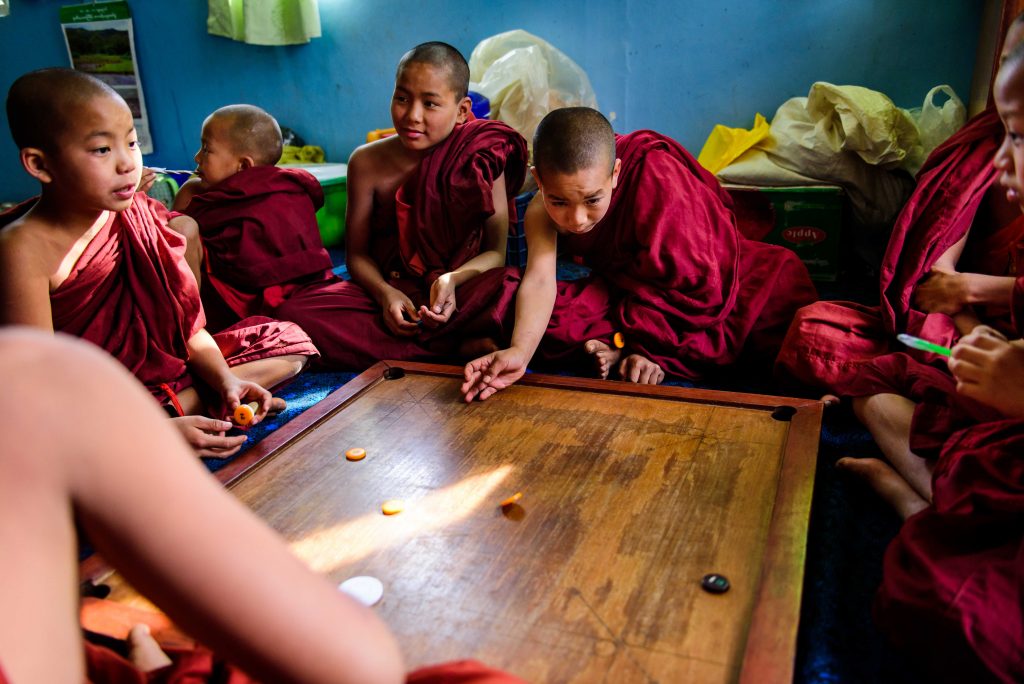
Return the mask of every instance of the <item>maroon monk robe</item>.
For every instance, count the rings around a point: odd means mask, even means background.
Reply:
[[[882,266],[880,282],[881,306],[873,307],[851,302],[818,302],[798,312],[779,353],[775,371],[781,377],[842,395],[855,396],[897,390],[904,380],[895,379],[889,384],[874,387],[869,378],[886,372],[870,368],[876,358],[902,348],[893,340],[895,333],[904,332],[948,346],[958,337],[951,318],[944,314],[927,314],[912,307],[912,296],[915,286],[926,276],[939,257],[968,233],[986,193],[999,176],[991,161],[1003,138],[1003,128],[993,108],[978,115],[931,154],[919,173],[917,187],[897,219]],[[942,365],[942,360],[921,352],[909,352],[913,360],[897,362],[914,367],[927,363]]]
[[[111,214],[102,229],[93,237],[67,277],[50,295],[54,330],[87,339],[117,358],[162,402],[170,400],[168,390],[176,394],[194,383],[186,364],[188,339],[204,326],[205,320],[195,280],[184,259],[185,238],[167,227],[167,210],[158,202],[139,192],[127,210]],[[305,333],[296,324],[255,317],[213,337],[231,366],[259,359],[294,354],[316,356],[316,350]],[[32,206],[27,202],[0,217],[0,228],[17,218]]]
[[[429,303],[430,287],[439,275],[457,268],[479,253],[485,220],[494,213],[492,192],[495,180],[503,174],[511,221],[515,216],[514,197],[525,177],[527,153],[525,140],[505,123],[478,119],[461,125],[424,157],[417,169],[396,193],[396,212],[391,214],[375,211],[371,218],[370,252],[388,283],[406,293],[417,307]],[[458,309],[447,324],[433,331],[425,329],[414,338],[397,338],[385,327],[380,305],[354,282],[332,281],[309,284],[291,293],[286,301],[271,312],[275,317],[296,322],[308,332],[322,354],[323,363],[335,368],[362,369],[381,359],[422,360],[452,355],[461,337],[475,336],[505,278],[502,269],[493,269],[460,286],[455,294]]]
[[[217,297],[234,312],[235,319],[262,314],[281,303],[298,284],[331,277],[332,261],[322,243],[315,213],[323,204],[323,191],[317,179],[305,170],[267,166],[256,166],[239,172],[192,198],[184,212],[198,223],[204,258],[203,303],[209,317],[217,307],[209,299]],[[223,326],[213,324],[216,330]]]
[[[793,252],[781,247],[747,240],[737,231],[730,197],[712,176],[676,141],[649,130],[617,137],[616,154],[622,164],[607,214],[588,234],[559,236],[559,247],[567,254],[578,255],[595,271],[591,278],[560,285],[553,316],[540,350],[542,359],[555,358],[595,337],[608,341],[612,330],[624,333],[627,352],[640,354],[656,362],[671,376],[693,379],[735,362],[744,351],[771,360],[795,311],[817,297],[804,265]],[[590,318],[609,308],[604,325]]]

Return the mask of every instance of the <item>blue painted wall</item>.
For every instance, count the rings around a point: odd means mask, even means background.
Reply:
[[[433,39],[448,41],[468,55],[481,38],[520,27],[555,44],[589,72],[602,112],[615,114],[614,126],[621,132],[647,127],[671,134],[696,153],[715,122],[748,127],[756,110],[770,117],[785,98],[805,94],[816,79],[880,89],[902,107],[918,106],[931,85],[949,82],[963,99],[968,97],[981,11],[977,0],[731,0],[697,3],[674,0],[596,0],[456,2],[449,0],[320,0],[323,37],[303,46],[259,48],[206,34],[206,3],[199,0],[168,2],[129,0],[134,16],[138,56],[156,149],[146,162],[171,168],[191,164],[203,118],[213,109],[232,102],[250,102],[264,107],[307,139],[324,147],[331,161],[343,161],[369,130],[390,125],[388,110],[394,67],[401,54],[415,43]],[[58,20],[58,8],[71,0],[12,0],[11,16],[0,19],[0,89],[4,94],[17,75],[36,68],[68,64]],[[0,200],[26,197],[36,189],[21,169],[0,112]]]

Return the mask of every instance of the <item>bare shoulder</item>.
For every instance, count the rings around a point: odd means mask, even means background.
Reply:
[[[524,220],[525,232],[528,241],[540,239],[555,241],[557,236],[555,225],[545,209],[541,193],[537,192],[530,202],[525,213]]]
[[[32,273],[47,275],[57,267],[64,255],[65,247],[55,235],[51,226],[30,216],[24,216],[0,230],[0,268],[9,273],[27,274]]]
[[[408,173],[408,169],[404,168],[407,164],[403,164],[405,156],[399,139],[396,135],[362,145],[352,152],[348,164],[348,177],[350,184],[355,177],[356,182],[374,186],[389,186],[394,184],[395,180]]]

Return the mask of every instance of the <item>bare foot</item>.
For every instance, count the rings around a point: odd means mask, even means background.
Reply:
[[[268,411],[268,415],[276,415],[286,410],[287,406],[286,402],[282,398],[276,397],[272,397],[271,403],[270,407]]]
[[[172,664],[171,660],[152,637],[148,626],[140,623],[133,626],[128,636],[129,660],[140,670],[144,672],[150,672]]]
[[[837,406],[842,402],[839,397],[833,394],[825,394],[819,400],[824,404],[826,408]]]
[[[619,361],[622,353],[621,349],[612,348],[607,344],[599,340],[590,340],[585,343],[584,348],[585,352],[593,357],[596,371],[601,379],[607,379],[613,366]]]
[[[491,338],[470,338],[462,341],[459,346],[457,352],[460,357],[474,359],[500,350],[500,348],[495,340]]]
[[[905,520],[928,506],[929,502],[923,498],[889,465],[880,459],[872,458],[858,458],[844,457],[837,461],[836,468],[851,473],[869,484],[878,495],[893,507],[900,516]]]
[[[619,373],[622,380],[642,384],[649,384],[654,385],[659,384],[664,380],[665,374],[659,365],[648,359],[638,354],[631,354],[621,361],[619,365]]]

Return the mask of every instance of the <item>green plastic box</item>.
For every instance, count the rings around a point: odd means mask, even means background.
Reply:
[[[319,229],[324,246],[330,248],[342,244],[345,233],[345,218],[347,203],[347,163],[325,163],[323,164],[286,164],[281,166],[304,169],[316,177],[324,190],[324,205],[316,214]]]
[[[816,281],[835,282],[839,274],[840,246],[843,218],[843,188],[833,185],[770,187],[724,184],[734,202],[734,209],[740,230],[746,237],[786,247],[795,252],[807,267],[811,278]]]

